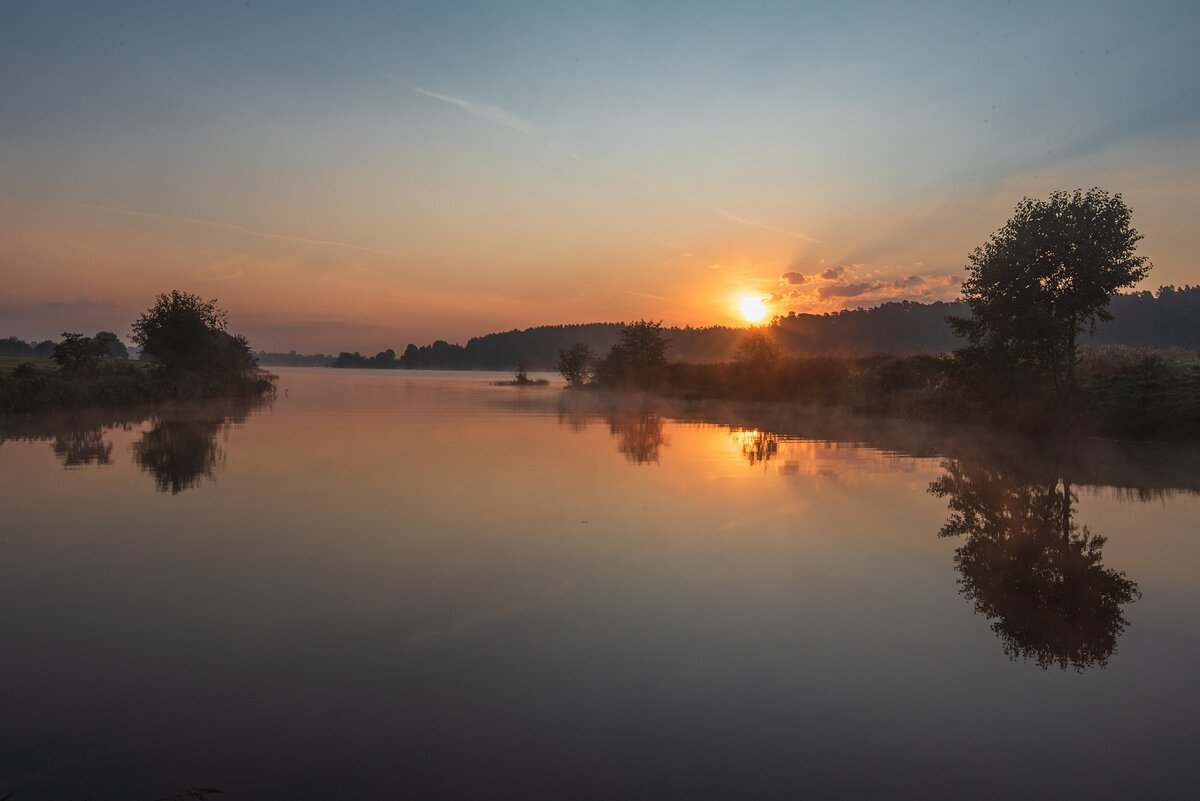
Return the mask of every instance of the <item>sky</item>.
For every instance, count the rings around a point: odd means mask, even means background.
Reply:
[[[157,293],[178,289],[217,299],[255,348],[307,352],[368,351],[545,324],[652,319],[671,325],[742,325],[739,299],[763,298],[771,314],[832,311],[900,299],[956,298],[968,253],[1003,225],[1021,197],[1094,186],[1123,195],[1154,267],[1141,289],[1200,282],[1200,4],[1189,2],[704,3],[436,2],[0,2],[0,334],[40,339],[71,331],[112,330],[123,336]]]

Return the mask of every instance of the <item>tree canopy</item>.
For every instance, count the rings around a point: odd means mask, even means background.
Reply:
[[[227,313],[218,307],[216,300],[205,300],[197,295],[176,290],[158,295],[153,306],[141,315],[133,325],[132,341],[141,348],[143,355],[171,370],[197,370],[221,372],[235,372],[255,367],[255,361],[245,337],[227,333]]]
[[[962,291],[970,312],[970,318],[949,318],[956,333],[968,340],[971,349],[1007,364],[1030,367],[1050,375],[1060,397],[1070,398],[1073,388],[1078,335],[1085,330],[1094,331],[1097,321],[1112,320],[1107,304],[1116,291],[1141,281],[1152,265],[1134,252],[1142,236],[1130,226],[1131,212],[1120,196],[1097,189],[1053,192],[1047,200],[1025,198],[1018,204],[1011,219],[969,256],[968,276]]]
[[[667,362],[666,353],[671,340],[667,335],[660,321],[639,320],[626,326],[621,330],[619,340],[597,367],[597,376],[602,384],[632,384],[644,387],[652,386],[661,380]]]
[[[577,342],[566,348],[559,351],[558,370],[571,387],[577,387],[582,386],[588,382],[593,375],[596,358],[590,347],[583,343]]]

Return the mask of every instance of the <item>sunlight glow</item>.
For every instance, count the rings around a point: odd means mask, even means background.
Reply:
[[[744,295],[739,299],[738,304],[739,311],[747,322],[752,323],[758,323],[765,319],[769,311],[767,306],[762,297],[751,295]]]

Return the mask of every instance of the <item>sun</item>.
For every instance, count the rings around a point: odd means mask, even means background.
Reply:
[[[769,309],[761,296],[749,295],[742,295],[738,301],[738,309],[746,321],[752,324],[758,323],[765,319],[769,312]]]

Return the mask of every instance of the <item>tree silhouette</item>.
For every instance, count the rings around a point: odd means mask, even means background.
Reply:
[[[143,357],[148,357],[170,370],[226,372],[241,372],[257,366],[245,337],[227,333],[227,313],[216,305],[216,300],[204,300],[200,296],[175,290],[157,296],[155,303],[134,322],[132,341],[142,349]]]
[[[129,355],[127,347],[120,340],[115,333],[106,331],[100,331],[93,338],[98,347],[104,348],[108,356],[115,359],[128,359]]]
[[[558,370],[571,387],[579,387],[587,384],[594,372],[596,358],[590,347],[583,343],[577,342],[559,351]]]
[[[1112,320],[1107,304],[1118,289],[1132,286],[1147,274],[1151,265],[1133,252],[1141,235],[1130,226],[1131,213],[1119,194],[1111,195],[1095,187],[1087,192],[1053,192],[1047,200],[1022,199],[1010,220],[983,245],[970,254],[969,276],[961,289],[970,311],[970,318],[949,317],[955,332],[968,340],[970,349],[997,363],[1018,366],[1049,374],[1060,400],[1069,401],[1074,391],[1074,372],[1078,357],[1077,336],[1085,330],[1095,331],[1097,321]]]
[[[1074,493],[1069,482],[1051,471],[1036,476],[952,459],[944,461],[945,474],[931,484],[930,493],[949,499],[950,515],[938,536],[966,538],[954,554],[961,592],[990,623],[1010,658],[1030,659],[1043,668],[1053,665],[1081,670],[1106,664],[1127,624],[1122,607],[1140,596],[1136,583],[1101,563],[1104,538],[1073,522]]]
[[[84,370],[95,366],[101,359],[109,357],[109,349],[106,343],[75,333],[64,332],[62,341],[55,346],[52,357],[64,371],[73,371]]]
[[[640,320],[621,329],[619,342],[613,346],[599,365],[597,371],[601,383],[612,385],[630,384],[646,388],[652,387],[661,382],[666,365],[666,352],[671,340],[666,334],[660,322]]]

